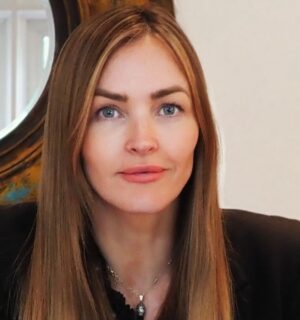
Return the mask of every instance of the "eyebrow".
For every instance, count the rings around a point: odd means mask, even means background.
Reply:
[[[161,89],[152,93],[151,94],[150,96],[152,100],[158,99],[169,95],[174,93],[181,92],[185,93],[188,97],[190,97],[189,93],[185,89],[180,86],[172,86],[167,88]],[[122,102],[124,102],[128,101],[128,96],[126,95],[115,93],[102,88],[96,88],[95,92],[95,96],[100,96],[108,98],[114,100]]]

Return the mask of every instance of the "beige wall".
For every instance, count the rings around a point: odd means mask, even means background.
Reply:
[[[220,133],[222,148],[221,177],[220,181],[221,203],[223,207],[232,207],[300,219],[300,67],[300,0],[238,0],[175,0],[177,18],[191,39],[200,57],[206,76],[210,96]]]

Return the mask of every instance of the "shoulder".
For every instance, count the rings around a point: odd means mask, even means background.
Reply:
[[[34,231],[36,211],[36,203],[21,203],[23,204],[18,204],[6,206],[0,206],[0,319],[7,319],[7,315],[4,315],[4,309],[6,308],[9,294],[12,289],[12,285],[18,263],[22,261],[26,261],[27,255],[26,257],[27,248]]]
[[[36,211],[36,203],[24,203],[22,204],[18,204],[7,206],[0,206],[0,274],[3,274],[4,270],[11,264],[16,257],[29,236],[34,230],[34,226]]]
[[[27,231],[31,228],[35,218],[37,208],[36,203],[30,202],[32,203],[20,203],[12,205],[0,205],[0,235],[3,236],[3,235],[8,236],[12,234],[22,234]]]
[[[22,203],[8,206],[0,206],[0,249],[1,263],[9,257],[15,255],[19,251],[20,247],[24,242],[29,235],[33,230],[35,221],[36,211],[36,203]]]
[[[269,253],[280,253],[284,256],[294,254],[296,258],[300,259],[300,221],[277,216],[273,216],[235,209],[223,209],[223,217],[225,232],[225,234],[234,247],[247,247],[256,251],[256,253],[268,250]]]
[[[228,259],[232,276],[233,286],[236,302],[236,309],[237,319],[287,319],[291,320],[300,318],[300,223],[299,221],[276,216],[271,216],[242,210],[226,209],[222,210]]]
[[[284,272],[289,276],[289,271],[300,273],[300,221],[289,219],[277,216],[272,216],[250,212],[249,211],[233,209],[223,209],[223,216],[225,236],[229,258],[240,261],[239,263],[244,264],[244,268],[252,274],[257,270],[262,271],[268,264],[268,272],[275,272],[279,271]]]

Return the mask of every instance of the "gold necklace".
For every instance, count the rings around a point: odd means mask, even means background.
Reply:
[[[143,293],[139,293],[137,290],[132,287],[125,285],[123,281],[122,281],[117,273],[107,264],[106,266],[112,281],[113,281],[115,285],[118,285],[129,291],[139,298],[139,301],[135,308],[135,313],[136,311],[137,316],[143,319],[146,313],[146,307],[144,303],[144,298],[147,293],[157,284],[165,270],[165,269],[160,272],[152,281],[150,285]],[[170,259],[167,264],[166,268],[172,263],[172,259]]]

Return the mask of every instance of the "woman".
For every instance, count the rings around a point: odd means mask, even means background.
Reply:
[[[298,223],[283,220],[270,222],[265,218],[244,212],[243,216],[230,211],[222,213],[219,207],[217,188],[217,167],[218,143],[203,74],[197,56],[188,40],[171,16],[156,7],[128,7],[116,9],[83,24],[73,33],[62,50],[52,74],[46,123],[42,173],[35,226],[20,256],[15,275],[10,310],[25,320],[64,319],[185,319],[189,320],[204,319],[267,319],[272,313],[269,306],[276,300],[282,313],[278,319],[295,319],[300,314],[296,302],[296,284],[300,263],[299,255],[295,250],[300,248],[298,233],[300,228]],[[282,267],[281,257],[288,259],[288,266],[280,274],[289,269],[289,276],[268,292],[280,272],[264,279],[264,264],[252,268],[250,273],[259,284],[253,295],[244,296],[239,287],[246,285],[240,271],[242,262],[253,264],[253,245],[259,248],[263,241],[244,241],[245,234],[260,235],[276,229],[274,242],[282,242],[283,226],[293,231],[293,235],[288,237],[289,246],[273,253],[279,259],[277,266]],[[9,209],[18,219],[18,224],[34,215],[34,205],[22,205]],[[256,299],[259,290],[272,296],[265,304]],[[229,240],[223,235],[222,216]],[[260,252],[270,249],[266,240],[265,246]],[[232,294],[230,272],[234,289]],[[278,292],[283,296],[277,301]],[[28,226],[23,233],[27,236]]]

